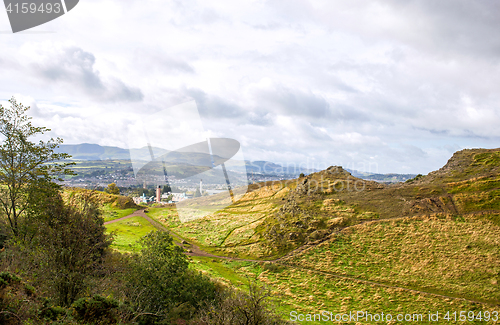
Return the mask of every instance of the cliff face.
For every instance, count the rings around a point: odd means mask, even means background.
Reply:
[[[500,148],[494,149],[465,149],[454,153],[453,155],[443,167],[436,171],[429,173],[429,180],[434,180],[442,178],[466,179],[494,173],[499,174],[500,172]]]

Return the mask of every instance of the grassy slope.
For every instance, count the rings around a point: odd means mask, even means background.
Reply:
[[[69,188],[64,190],[63,197],[66,198],[73,196],[79,196],[89,198],[102,206],[102,216],[105,222],[121,218],[131,214],[141,207],[134,204],[131,198],[118,195],[106,194],[108,193],[77,188]],[[149,232],[156,229],[147,221],[141,217],[136,217],[106,225],[107,233],[114,233],[114,241],[111,247],[123,252],[132,252],[138,250],[137,241],[143,236]]]
[[[135,205],[132,199],[128,197],[117,195],[108,194],[103,192],[77,188],[66,188],[63,194],[63,198],[67,198],[73,196],[79,196],[91,199],[92,200],[102,206],[102,216],[105,222],[120,218],[129,215],[141,207]]]
[[[264,263],[218,260],[210,258],[193,257],[191,266],[227,283],[245,288],[249,280],[256,280],[265,285],[271,290],[278,309],[285,319],[290,319],[290,312],[294,311],[304,314],[313,314],[328,311],[334,313],[341,313],[363,311],[373,313],[391,313],[395,318],[397,314],[421,314],[426,315],[430,312],[474,311],[475,313],[487,311],[492,312],[499,309],[494,307],[471,303],[460,300],[445,299],[431,295],[417,293],[401,289],[373,285],[354,280],[337,278],[329,275],[287,265],[279,265]],[[361,318],[359,324],[374,324]],[[314,324],[320,322],[303,322],[307,324]],[[427,324],[431,322],[424,321],[418,323]],[[472,323],[486,323],[477,321]],[[447,323],[460,323],[452,321]]]
[[[283,255],[305,244],[304,248],[285,256],[281,266],[266,267],[258,263],[221,261],[208,258],[194,258],[193,266],[239,286],[252,276],[269,285],[282,305],[282,311],[287,313],[293,310],[312,313],[324,310],[335,312],[364,309],[373,312],[382,311],[386,313],[475,310],[492,310],[490,306],[418,293],[357,282],[354,278],[405,288],[499,304],[500,297],[498,283],[500,272],[499,212],[500,156],[498,150],[466,150],[456,154],[442,169],[410,182],[388,186],[359,180],[337,168],[313,174],[293,182],[276,182],[255,187],[237,203],[207,217],[185,223],[180,223],[175,210],[168,208],[150,209],[149,216],[167,226],[182,237],[197,243],[203,248],[218,254],[265,259]],[[334,278],[334,274],[347,276],[354,279]]]
[[[182,234],[226,254],[263,258],[274,237],[264,237],[274,226],[284,228],[281,233],[302,232],[305,236],[285,249],[278,256],[305,243],[311,249],[301,250],[286,257],[280,272],[265,272],[258,277],[275,289],[281,300],[289,308],[312,312],[320,308],[335,310],[362,308],[374,311],[465,310],[492,309],[486,305],[480,305],[363,284],[350,280],[332,279],[311,270],[342,275],[410,289],[500,304],[500,293],[498,283],[500,279],[500,241],[498,236],[500,224],[500,150],[465,150],[455,154],[445,167],[411,182],[387,186],[365,181],[363,191],[357,191],[353,187],[358,180],[342,172],[332,173],[321,172],[308,176],[308,184],[318,184],[318,191],[301,190],[301,182],[257,189],[243,201],[206,218],[194,221],[181,227]],[[242,232],[241,239],[228,240],[239,228]],[[288,193],[280,198],[273,197],[286,186]],[[249,223],[252,213],[259,222]],[[298,228],[294,223],[305,220]],[[339,189],[343,181],[344,189]],[[267,209],[258,209],[267,205]]]
[[[274,182],[268,186],[245,194],[237,203],[204,218],[189,222],[181,223],[174,209],[170,208],[155,208],[149,209],[148,216],[170,228],[173,232],[190,241],[195,243],[207,251],[223,255],[234,255],[251,257],[260,256],[265,247],[260,244],[261,240],[256,234],[255,229],[265,217],[271,217],[277,210],[283,199],[291,189],[278,182]]]
[[[127,219],[106,225],[107,233],[114,234],[114,239],[113,243],[111,247],[119,251],[124,252],[134,252],[139,251],[140,248],[137,242],[145,235],[150,232],[157,229],[148,222],[148,221],[141,217],[133,217]]]
[[[351,276],[357,278],[447,295],[500,304],[500,289],[497,284],[500,279],[500,227],[483,218],[469,217],[454,220],[424,217],[416,217],[392,221],[373,223],[352,227],[331,239],[302,253],[286,259],[288,263],[331,273]]]
[[[111,221],[117,219],[127,216],[131,214],[138,209],[136,208],[132,208],[122,209],[115,207],[114,207],[110,204],[105,204],[102,209],[102,215],[103,217],[105,222]]]

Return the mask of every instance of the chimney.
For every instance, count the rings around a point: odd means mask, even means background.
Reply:
[[[202,179],[200,179],[200,194],[202,194]]]
[[[158,203],[161,202],[161,186],[159,185],[156,191],[156,200]]]

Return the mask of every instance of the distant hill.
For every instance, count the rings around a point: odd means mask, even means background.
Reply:
[[[54,151],[58,153],[67,153],[71,155],[74,160],[131,160],[131,152],[133,153],[135,159],[139,159],[150,160],[150,155],[149,148],[145,147],[137,149],[126,149],[110,146],[103,146],[96,144],[82,143],[84,144],[68,145],[61,145]],[[154,147],[152,148],[156,155],[167,153],[169,151],[161,148]]]
[[[112,146],[103,146],[96,144],[83,143],[74,145],[60,145],[56,152],[70,154],[74,160],[96,161],[103,160],[131,160],[131,153],[135,159],[144,160],[150,160],[150,152],[148,147],[130,149],[130,150]],[[303,173],[307,175],[320,170],[302,167],[292,163],[285,166],[275,163],[267,161],[252,161],[246,160],[244,165],[239,161],[235,161],[234,165],[231,161],[226,162],[227,169],[237,172],[243,173],[246,171],[250,175],[255,174],[290,177],[296,177]],[[367,173],[354,170],[348,170],[353,176],[368,180],[390,183],[403,182],[416,176],[413,174],[385,174]],[[191,160],[196,161],[200,161],[199,157],[186,157],[186,154],[179,153],[174,162],[189,164]],[[151,147],[156,157],[169,152],[168,150],[156,147]]]
[[[345,169],[349,172],[354,176],[366,180],[371,180],[379,182],[388,183],[392,183],[403,182],[416,177],[416,174],[400,174],[392,173],[386,174],[370,173],[362,172],[355,170]]]

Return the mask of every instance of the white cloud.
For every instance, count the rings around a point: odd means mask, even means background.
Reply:
[[[441,166],[455,150],[466,147],[498,147],[500,118],[497,86],[500,82],[500,37],[498,33],[500,6],[496,1],[475,2],[458,0],[431,1],[363,0],[341,1],[274,0],[262,1],[147,1],[90,0],[79,3],[69,14],[33,30],[56,32],[50,33],[2,34],[0,60],[2,75],[0,98],[5,100],[15,94],[33,106],[34,120],[51,128],[68,143],[92,142],[107,145],[127,146],[126,134],[128,127],[140,119],[186,101],[196,100],[205,132],[214,136],[235,138],[242,142],[247,159],[320,163],[325,165],[376,166],[379,172],[428,172]]]

